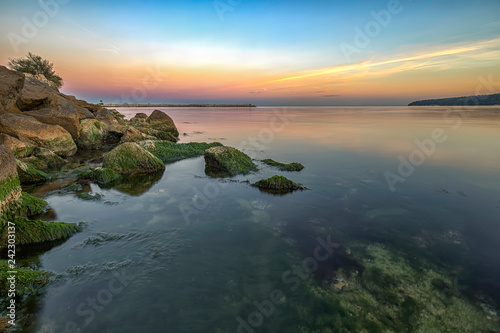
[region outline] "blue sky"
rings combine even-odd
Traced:
[[[472,94],[478,77],[482,75],[499,75],[500,1],[409,1],[283,1],[221,0],[153,1],[3,0],[0,5],[0,62],[5,64],[8,58],[19,57],[30,51],[50,59],[65,80],[63,91],[94,101],[98,99],[119,100],[123,92],[140,89],[149,68],[161,68],[161,80],[155,89],[148,89],[146,99],[153,102],[236,101],[264,104],[338,105],[403,104],[417,98]],[[375,21],[373,13],[387,12],[388,7],[398,9],[396,14],[392,13],[386,26],[381,25],[367,45],[346,57],[341,45],[355,45],[356,29],[363,31]],[[55,10],[46,22],[37,28],[37,34],[13,47],[12,35],[21,36],[26,20],[33,23],[35,16],[44,11],[42,3]],[[346,64],[364,64],[360,66],[345,69]],[[342,71],[328,70],[337,66],[344,66]],[[318,98],[317,91],[326,91]],[[364,66],[367,62],[375,66]]]

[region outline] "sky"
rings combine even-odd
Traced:
[[[54,69],[65,80],[61,92],[92,102],[119,103],[249,103],[259,105],[406,105],[413,100],[500,92],[500,0],[390,0],[384,1],[214,0],[139,1],[123,0],[0,0],[0,64],[6,65],[9,59],[23,57],[28,51],[38,54],[54,63]]]

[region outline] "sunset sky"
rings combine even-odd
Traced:
[[[500,1],[444,0],[335,1],[229,0],[130,1],[64,0],[0,0],[0,64],[6,65],[9,58],[21,57],[30,51],[50,60],[64,80],[63,92],[92,102],[119,103],[253,103],[259,105],[404,105],[418,99],[493,93],[500,91]]]

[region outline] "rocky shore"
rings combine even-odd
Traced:
[[[43,77],[20,73],[0,66],[0,251],[5,252],[8,246],[8,221],[16,224],[16,249],[46,244],[48,248],[80,231],[83,226],[69,223],[43,221],[39,219],[50,210],[42,196],[57,193],[73,193],[82,200],[101,200],[98,196],[90,194],[90,182],[103,187],[112,187],[132,195],[144,193],[153,184],[160,179],[168,163],[187,158],[204,155],[207,175],[213,177],[230,177],[240,174],[247,174],[259,169],[250,157],[233,147],[226,147],[217,142],[207,143],[178,143],[179,132],[173,120],[164,112],[155,109],[149,116],[138,112],[130,121],[117,111],[84,101],[60,92],[54,84]],[[47,281],[47,273],[20,268],[27,278],[21,280],[21,289],[35,291]],[[1,260],[0,276],[8,270],[6,260]],[[28,187],[37,186],[36,197],[24,191]],[[280,170],[287,170],[286,165],[275,162]],[[267,183],[266,190],[274,191],[272,187]],[[281,182],[276,190],[283,190]]]

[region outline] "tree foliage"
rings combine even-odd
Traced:
[[[28,52],[25,58],[9,59],[8,67],[12,69],[20,72],[27,73],[34,75],[42,74],[50,81],[54,82],[59,89],[63,84],[63,80],[53,69],[53,63],[52,63],[38,55]]]

